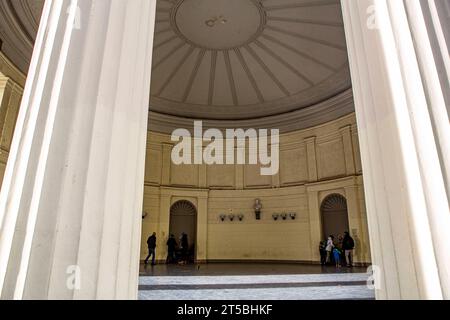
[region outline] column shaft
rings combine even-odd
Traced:
[[[135,299],[137,294],[145,157],[152,49],[156,1],[142,0],[125,1],[117,0],[57,0],[46,1],[5,175],[4,186],[0,198],[0,291],[2,298],[31,299]]]
[[[381,270],[380,279],[377,283],[377,297],[385,299],[416,298],[432,299],[449,298],[450,278],[447,264],[450,259],[450,214],[446,179],[448,175],[447,158],[450,135],[444,136],[441,132],[449,132],[448,115],[445,110],[439,81],[430,80],[435,64],[430,62],[426,71],[421,66],[421,61],[427,57],[430,44],[423,32],[420,39],[429,43],[414,47],[419,34],[414,23],[424,26],[423,15],[413,1],[365,0],[352,1],[342,0],[342,6],[352,77],[359,131],[373,263]],[[435,113],[439,114],[448,121],[436,121]]]

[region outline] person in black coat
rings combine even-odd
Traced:
[[[345,254],[345,256],[347,267],[353,267],[353,252],[355,245],[353,238],[350,236],[349,232],[345,232],[344,238],[342,244],[342,248]]]
[[[326,264],[327,256],[326,245],[327,247],[326,241],[321,241],[319,245],[319,249],[321,260],[321,265],[325,265]]]
[[[175,255],[177,244],[177,242],[174,235],[172,234],[171,234],[166,244],[167,244],[168,250],[168,254],[166,262],[168,264],[175,262],[176,258]]]
[[[155,231],[147,240],[148,248],[149,253],[144,262],[146,266],[148,264],[148,260],[152,257],[152,266],[154,266],[156,257],[155,258],[156,252],[156,235]]]
[[[189,249],[188,236],[186,233],[182,233],[181,240],[181,252],[182,262],[183,264],[187,264],[188,262]]]

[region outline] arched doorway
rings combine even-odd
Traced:
[[[336,238],[339,235],[343,235],[344,231],[349,231],[349,222],[348,217],[347,202],[345,197],[339,194],[333,194],[326,197],[323,201],[321,207],[322,225],[323,239],[333,234]]]
[[[176,202],[171,206],[170,211],[170,220],[169,233],[174,235],[177,241],[180,246],[180,237],[183,233],[187,234],[188,238],[189,248],[189,260],[193,262],[196,258],[195,253],[195,247],[197,232],[197,210],[195,206],[190,202],[186,200],[181,200]]]

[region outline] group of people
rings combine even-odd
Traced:
[[[353,252],[355,247],[355,243],[349,232],[345,232],[344,236],[339,235],[336,241],[334,235],[330,235],[327,240],[321,241],[319,247],[322,265],[333,264],[339,269],[345,262],[345,266],[349,267],[353,267]],[[170,235],[166,243],[168,251],[166,262],[167,264],[171,264],[175,263],[184,264],[188,263],[190,254],[188,238],[187,234],[183,232],[180,237],[179,244],[173,234]],[[147,265],[151,257],[152,260],[152,266],[155,265],[156,255],[156,245],[157,241],[155,232],[147,239],[148,251],[148,255],[144,261],[145,265]]]
[[[190,252],[189,251],[189,246],[188,237],[186,233],[182,233],[179,239],[179,245],[177,242],[173,234],[170,235],[168,240],[166,244],[168,248],[168,254],[166,260],[166,264],[171,264],[175,263],[182,264],[187,264],[189,261]]]
[[[183,232],[180,237],[179,244],[173,234],[170,235],[166,243],[168,249],[168,253],[166,261],[167,264],[177,263],[182,264],[188,263],[189,259],[189,245],[188,238],[187,234]],[[151,265],[154,266],[156,262],[156,234],[155,232],[147,239],[148,251],[148,255],[144,261],[145,265],[147,265],[151,257],[152,261]]]
[[[339,235],[336,242],[334,235],[330,235],[327,240],[321,241],[319,248],[320,252],[321,260],[321,265],[333,264],[339,269],[345,262],[345,266],[349,267],[353,267],[353,252],[355,247],[355,243],[349,232],[345,232],[343,237]]]

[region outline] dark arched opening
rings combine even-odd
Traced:
[[[186,200],[181,200],[176,202],[171,206],[170,211],[170,220],[169,233],[174,235],[177,240],[179,246],[181,246],[181,236],[184,232],[187,235],[189,247],[187,254],[187,258],[188,262],[194,262],[196,257],[195,251],[196,252],[195,248],[197,232],[197,210],[194,205],[190,202]]]
[[[349,231],[349,223],[347,206],[347,202],[345,197],[339,194],[333,194],[326,197],[323,201],[321,206],[322,228],[323,236],[324,240],[325,238],[331,235],[338,237],[339,235],[343,235],[345,231]]]

